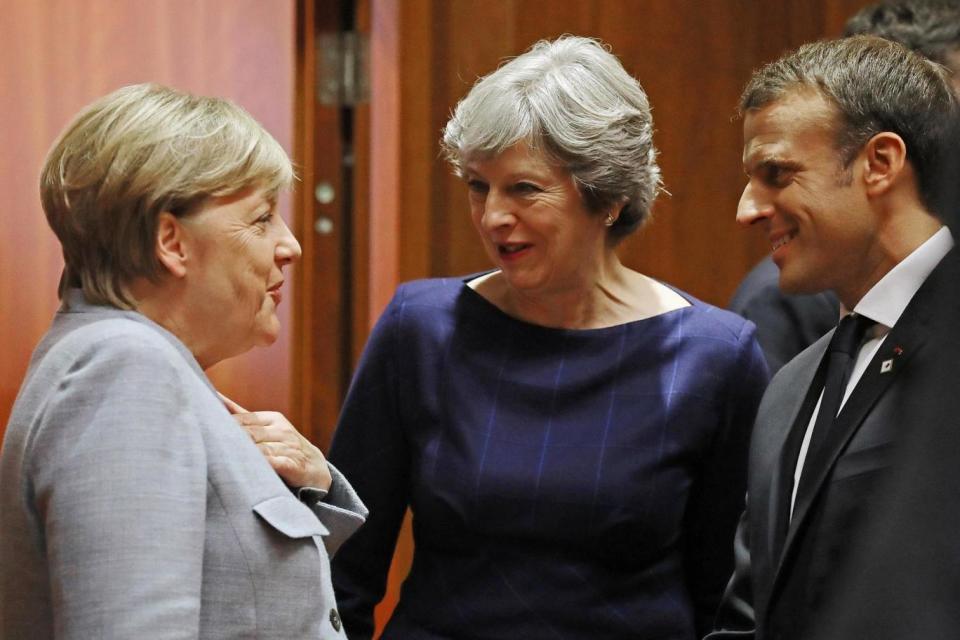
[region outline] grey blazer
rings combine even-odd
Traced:
[[[256,638],[261,639],[344,638],[331,585],[328,558],[363,521],[367,512],[346,480],[333,468],[334,483],[325,501],[308,506],[298,500],[272,470],[245,432],[234,423],[189,350],[173,335],[138,313],[87,304],[79,291],[72,291],[34,354],[7,427],[0,464],[0,636],[6,640],[57,638]]]

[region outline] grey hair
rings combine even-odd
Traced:
[[[897,43],[872,36],[855,36],[807,44],[755,72],[745,88],[740,101],[741,114],[764,107],[802,89],[815,90],[837,108],[839,119],[834,135],[842,167],[846,169],[869,139],[880,132],[894,132],[904,140],[908,159],[916,172],[920,197],[929,211],[942,216],[945,204],[943,198],[952,178],[942,171],[943,163],[949,159],[958,117],[958,103],[950,85],[946,69]]]
[[[60,286],[61,298],[69,287],[81,287],[89,302],[127,308],[135,306],[125,287],[138,276],[156,280],[163,271],[155,250],[159,213],[167,211],[178,217],[190,215],[212,197],[231,195],[253,187],[262,188],[272,200],[295,179],[292,164],[280,144],[244,110],[226,99],[195,96],[151,83],[124,87],[92,103],[79,113],[51,149],[42,170],[40,184],[41,200],[48,222],[62,245],[65,267]]]
[[[471,156],[492,157],[522,140],[571,173],[587,209],[594,213],[606,213],[616,204],[625,203],[619,217],[609,231],[612,242],[619,241],[647,220],[661,182],[653,139],[653,123],[648,98],[639,83],[627,73],[618,59],[599,40],[565,35],[553,41],[538,41],[525,53],[506,62],[495,71],[478,80],[467,96],[458,103],[444,130],[441,145],[457,176],[463,176],[464,164]]]

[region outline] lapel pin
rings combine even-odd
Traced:
[[[882,362],[880,370],[881,373],[887,373],[892,371],[893,365],[893,359],[889,359]]]
[[[893,353],[897,356],[899,356],[903,354],[903,350],[901,346],[898,345],[893,348]]]

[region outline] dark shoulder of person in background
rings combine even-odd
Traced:
[[[839,301],[832,291],[806,295],[798,294],[794,295],[781,292],[778,284],[779,270],[768,255],[749,272],[736,291],[729,305],[730,310],[757,324],[757,338],[763,351],[772,374],[835,326],[839,317]]]

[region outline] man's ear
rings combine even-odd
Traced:
[[[169,212],[161,212],[158,218],[156,245],[157,256],[159,260],[174,277],[181,278],[186,275],[187,251],[185,233],[185,229],[177,218]]]
[[[907,151],[905,143],[898,134],[891,132],[880,132],[869,139],[863,149],[865,164],[864,179],[868,195],[880,195],[888,191],[904,175],[904,171],[907,165]]]

